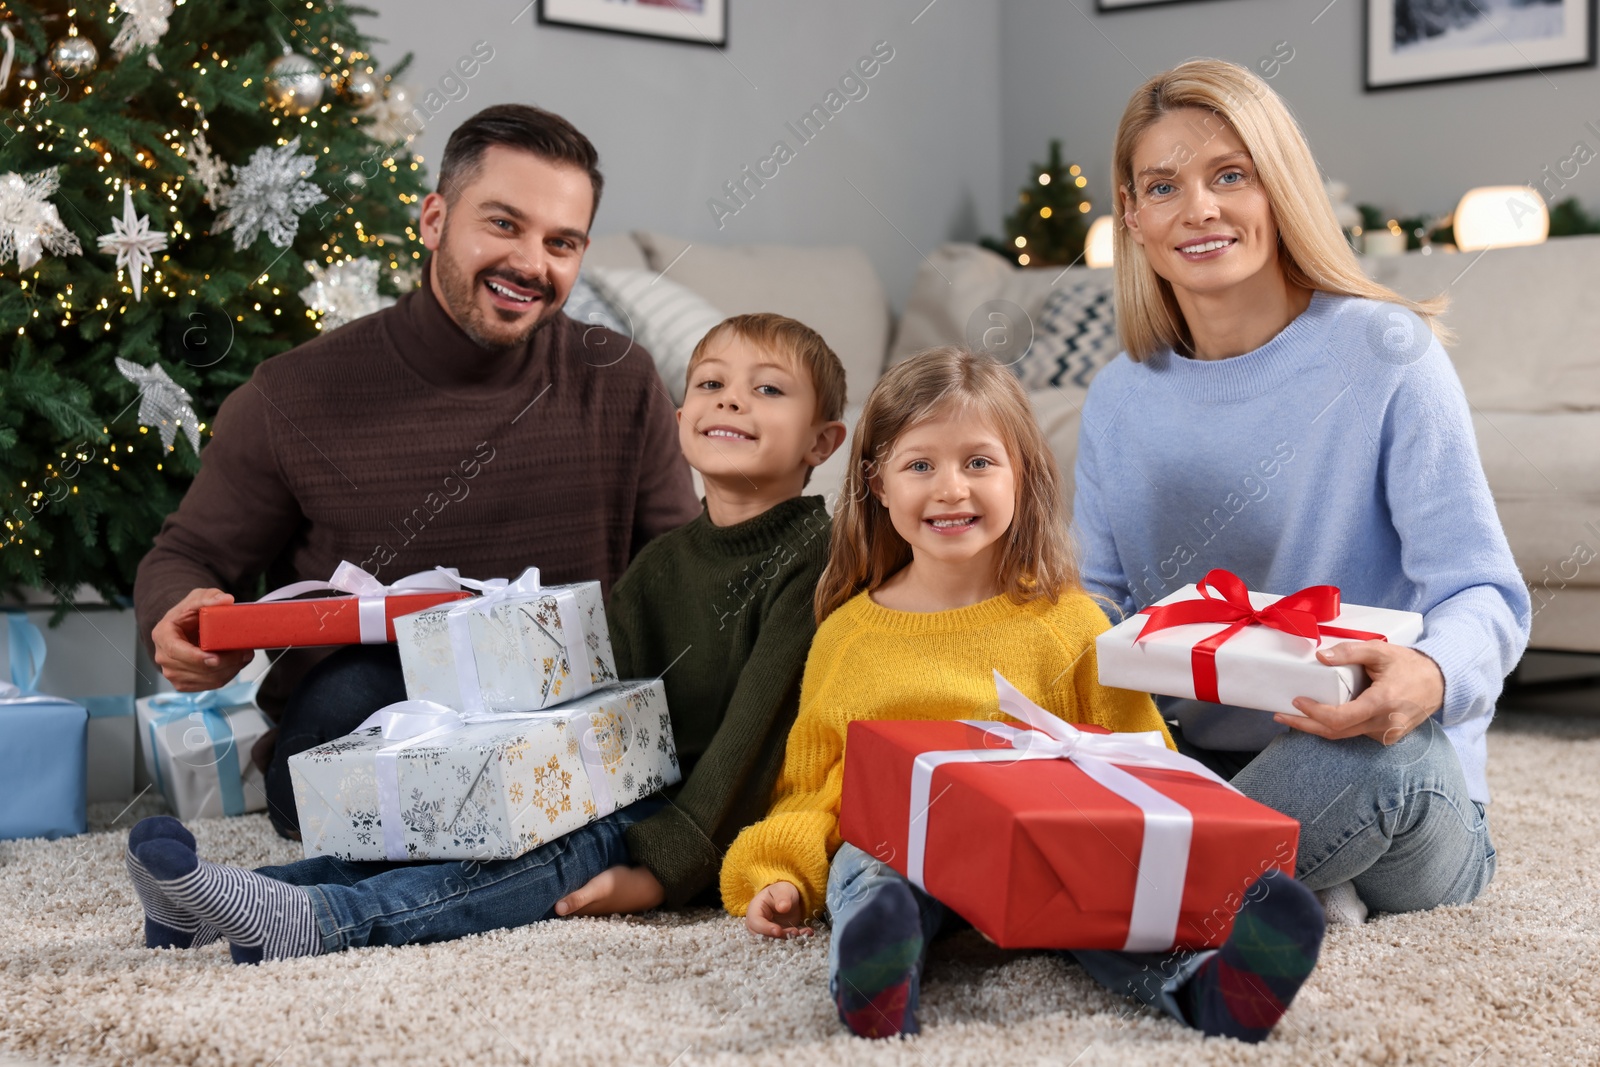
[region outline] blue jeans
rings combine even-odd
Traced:
[[[1363,901],[1373,912],[1408,912],[1473,901],[1493,877],[1497,860],[1483,805],[1470,799],[1458,757],[1437,721],[1431,719],[1389,747],[1366,737],[1332,741],[1294,730],[1279,735],[1230,779],[1244,794],[1301,822],[1296,877],[1310,889],[1321,890],[1352,880]],[[1182,1019],[1173,995],[1211,954],[1207,952],[1152,953],[1074,952],[1081,965],[1103,985]],[[1210,760],[1207,752],[1182,743],[1181,749],[1227,776],[1229,753]]]
[[[485,861],[449,861],[416,863],[356,862],[323,856],[284,865],[257,868],[257,873],[308,889],[326,952],[375,945],[399,945],[444,941],[501,928],[512,928],[553,917],[556,902],[608,868],[631,863],[624,837],[626,828],[657,810],[664,801],[650,797],[513,859]]]
[[[948,917],[947,910],[942,904],[908,881],[903,875],[846,841],[841,845],[831,862],[824,900],[833,926],[828,952],[829,995],[837,1002],[839,977],[839,949],[842,932],[849,922],[854,911],[867,902],[873,894],[889,884],[904,883],[910,888],[918,906],[923,935],[923,950],[916,966],[916,979],[912,981],[908,1010],[914,1014],[917,1008],[920,979],[928,945]]]

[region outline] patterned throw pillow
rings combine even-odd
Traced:
[[[648,349],[675,404],[681,405],[686,388],[686,372],[694,347],[707,332],[725,317],[701,297],[654,271],[631,269],[592,268],[588,274],[594,289],[625,320],[621,334]]]
[[[1116,357],[1120,349],[1115,326],[1113,290],[1102,282],[1078,282],[1057,290],[1045,302],[1035,322],[1034,338],[1030,349],[1012,367],[1026,390],[1073,387],[1086,390],[1096,370]]]
[[[600,326],[626,336],[628,331],[622,316],[601,296],[585,275],[579,275],[562,309],[568,316],[588,326]]]

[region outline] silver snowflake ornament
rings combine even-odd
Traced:
[[[172,449],[178,429],[182,429],[197,454],[200,446],[199,425],[189,394],[172,380],[158,361],[145,368],[119,357],[114,360],[118,371],[128,380],[137,386],[140,392],[139,422],[158,431],[165,448]]]
[[[125,57],[136,48],[150,48],[156,45],[168,30],[168,22],[174,8],[174,0],[119,0],[118,4],[124,15],[117,34],[111,44],[112,50],[120,57]]]
[[[197,134],[188,147],[186,153],[191,176],[203,185],[206,199],[214,204],[218,202],[220,195],[226,191],[226,183],[230,166],[213,154],[203,134]]]
[[[77,238],[61,221],[57,208],[47,199],[59,189],[59,168],[52,167],[25,177],[11,171],[0,176],[0,266],[15,257],[21,270],[32,269],[46,250],[60,255],[81,253],[81,247]]]
[[[142,300],[142,278],[145,268],[153,268],[153,253],[167,248],[166,234],[151,231],[149,217],[136,215],[131,196],[131,188],[124,184],[125,202],[122,219],[112,219],[113,233],[99,236],[98,243],[102,252],[115,253],[117,266],[128,271],[136,301]]]
[[[292,243],[302,213],[328,197],[307,179],[315,170],[315,156],[297,154],[301,139],[297,137],[285,145],[258,149],[243,167],[233,167],[235,186],[222,192],[216,200],[224,207],[216,227],[217,232],[233,229],[235,250],[241,251],[250,246],[264,230],[274,245],[286,248]]]
[[[304,265],[313,278],[313,283],[299,291],[299,295],[306,305],[321,316],[322,330],[330,330],[393,304],[394,300],[378,293],[379,263],[369,259],[355,259],[324,266],[308,260]]]

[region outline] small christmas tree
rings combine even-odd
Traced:
[[[416,130],[397,125],[405,97],[384,87],[406,64],[381,75],[352,17],[373,12],[325,0],[297,0],[289,17],[275,0],[0,0],[0,26],[15,49],[0,78],[0,393],[0,591],[30,585],[67,599],[84,582],[109,598],[130,592],[137,563],[198,468],[197,454],[219,403],[261,362],[414,286],[422,247],[413,225],[426,177],[406,146]]]
[[[1023,266],[1065,266],[1078,261],[1084,252],[1092,202],[1082,193],[1088,182],[1078,165],[1063,163],[1060,140],[1051,140],[1047,164],[1033,164],[1034,180],[1020,190],[1017,210],[1006,220],[1007,240],[1004,244],[991,238],[980,243]]]

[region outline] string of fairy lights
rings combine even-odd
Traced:
[[[212,272],[190,273],[183,268],[184,253],[199,240],[221,240],[215,229],[196,231],[179,206],[188,181],[199,176],[173,167],[154,152],[137,146],[130,157],[82,124],[63,125],[51,109],[60,99],[50,89],[51,81],[36,72],[14,79],[24,95],[2,120],[13,133],[32,139],[43,161],[26,169],[81,166],[85,155],[94,161],[109,205],[118,206],[128,188],[148,206],[152,200],[165,209],[160,223],[151,208],[150,233],[165,235],[165,249],[155,252],[143,293],[155,300],[197,297]],[[298,138],[312,139],[335,124],[368,125],[369,144],[384,154],[373,177],[388,184],[402,211],[404,236],[371,233],[350,204],[325,211],[318,220],[330,228],[320,245],[320,259],[328,266],[365,257],[385,263],[398,285],[414,284],[415,263],[422,258],[421,239],[410,217],[421,197],[393,187],[404,169],[417,173],[425,160],[405,149],[408,137],[386,146],[375,134],[379,110],[330,100],[300,113],[278,106],[267,92],[260,106],[270,111],[275,147],[288,146]],[[110,424],[102,424],[102,455],[86,443],[60,448],[41,479],[19,479],[23,502],[36,515],[50,501],[63,499],[54,483],[59,478],[70,495],[79,494],[79,468],[86,464],[119,473],[135,453],[155,450],[155,471],[164,470],[163,455],[175,449],[170,428],[161,427],[167,442],[146,442],[151,426],[139,424],[137,439],[115,441]],[[18,272],[17,285],[33,305],[18,334],[26,337],[29,323],[49,317],[52,326],[90,328],[96,336],[108,335],[130,304],[97,288],[91,304],[77,294],[83,286],[68,279],[47,296],[48,275],[38,264]],[[377,74],[372,54],[324,35],[310,40],[311,18],[294,17],[287,36],[315,61],[315,77],[335,88],[361,75],[381,94],[392,78]],[[181,112],[158,136],[166,151],[192,165],[194,144],[213,128],[199,100],[177,88],[166,103]],[[248,89],[268,79],[239,71],[239,65],[203,41],[188,68],[195,77],[239,77],[239,88]],[[250,287],[261,286],[260,299],[250,299],[232,317],[241,324],[251,312],[281,319],[286,280],[273,284],[272,271],[282,254],[256,277]],[[112,25],[120,10],[114,1],[98,11],[89,3],[66,9],[70,37],[78,37],[80,24]],[[9,534],[0,547],[23,546],[26,522],[10,511],[3,522]],[[115,286],[125,298],[137,298],[128,270],[118,267]],[[56,198],[86,221],[84,206],[64,195]],[[7,0],[0,0],[0,24],[17,17]],[[378,193],[363,174],[356,190],[368,198]],[[306,149],[319,158],[333,155],[332,142]],[[303,313],[319,331],[323,326],[319,312],[307,306]],[[85,79],[80,98],[90,99],[96,88]],[[305,11],[315,15],[319,4],[306,0]],[[337,227],[341,218],[352,222],[348,232]],[[198,430],[209,437],[210,427],[202,420]],[[156,63],[136,52],[129,59]]]

